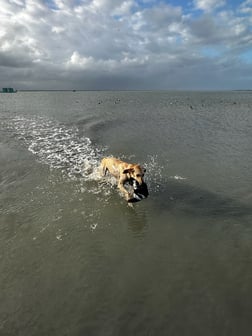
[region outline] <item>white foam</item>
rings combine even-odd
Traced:
[[[99,164],[101,155],[101,151],[94,147],[88,137],[79,137],[77,128],[73,127],[67,127],[55,121],[39,117],[35,118],[15,117],[10,123],[9,127],[15,130],[15,132],[19,139],[23,140],[29,148],[27,149],[34,154],[39,162],[46,164],[53,168],[61,168],[67,173],[69,177],[81,177],[87,180],[93,179],[97,180],[100,176],[97,168]]]
[[[174,175],[176,176],[170,176],[171,179],[180,180],[185,180],[188,178],[177,175]]]

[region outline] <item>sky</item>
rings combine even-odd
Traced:
[[[215,90],[252,89],[252,0],[193,0],[189,1],[179,0],[19,0],[0,0],[0,87],[13,87],[17,89],[82,90]]]

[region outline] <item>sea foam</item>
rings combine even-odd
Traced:
[[[78,130],[76,127],[68,127],[54,120],[50,120],[39,117],[34,118],[16,117],[7,125],[15,131],[15,135],[27,145],[29,151],[33,153],[39,162],[49,165],[52,168],[60,168],[71,177],[77,177],[79,176],[85,179],[99,179],[98,166],[100,161],[102,149],[94,146],[88,137],[79,137]]]

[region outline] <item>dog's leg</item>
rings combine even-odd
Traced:
[[[131,193],[127,190],[126,189],[124,186],[124,182],[126,181],[122,180],[119,180],[118,184],[118,188],[124,196],[124,197],[127,201],[131,199],[133,197],[133,193]]]
[[[109,171],[108,168],[105,167],[103,170],[103,176],[106,176],[108,171]]]
[[[119,181],[118,185],[118,189],[121,191],[124,196],[126,200],[129,200],[130,199],[130,195],[124,187],[123,183],[120,181]]]
[[[105,165],[101,164],[100,167],[100,175],[103,177],[105,177],[108,170],[108,169]]]

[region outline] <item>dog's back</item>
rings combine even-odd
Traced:
[[[111,157],[104,157],[101,162],[101,166],[103,174],[103,176],[105,176],[107,171],[109,171],[109,173],[118,178],[119,178],[122,165],[124,164],[124,162],[118,159]]]

